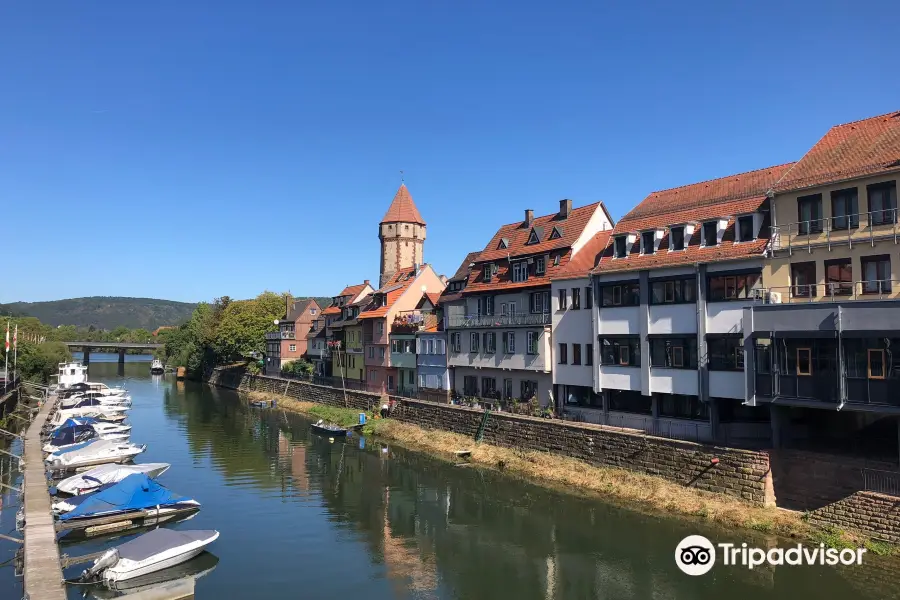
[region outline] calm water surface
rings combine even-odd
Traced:
[[[458,599],[744,599],[773,598],[794,600],[814,595],[818,599],[898,597],[897,563],[874,560],[861,568],[793,567],[749,571],[717,566],[707,575],[693,578],[681,573],[674,564],[674,547],[686,534],[701,533],[715,540],[746,541],[761,545],[774,541],[716,530],[677,520],[640,515],[598,502],[566,496],[471,468],[457,468],[376,440],[359,438],[333,443],[308,433],[309,420],[279,411],[250,409],[232,392],[149,374],[147,362],[130,362],[123,367],[92,353],[91,379],[126,385],[134,397],[132,441],[149,445],[140,462],[170,461],[173,468],[160,479],[168,488],[204,503],[198,515],[174,528],[217,528],[221,533],[210,554],[195,560],[186,571],[204,573],[197,581],[197,598],[289,598],[326,599],[358,597],[374,600],[405,598]],[[0,598],[21,598],[22,586],[9,565],[0,569]],[[14,527],[16,495],[4,492],[0,528],[5,533]],[[64,548],[73,555],[91,552],[129,538],[84,542]],[[0,561],[12,556],[13,545],[0,541]],[[71,599],[90,590],[70,588]],[[82,566],[66,572],[72,577]]]

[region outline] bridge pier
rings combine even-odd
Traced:
[[[83,358],[82,363],[86,365],[88,365],[90,361],[90,356],[91,348],[87,346],[83,346],[82,349],[83,354]]]
[[[126,351],[123,347],[118,350],[118,362],[119,364],[123,364],[125,363],[125,359]]]

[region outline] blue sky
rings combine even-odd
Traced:
[[[265,289],[312,295],[334,295],[346,284],[379,277],[377,226],[400,182],[400,169],[429,228],[424,257],[440,272],[453,273],[467,251],[481,249],[500,225],[520,219],[526,207],[547,215],[565,197],[580,205],[603,199],[616,219],[653,191],[798,159],[832,125],[900,109],[895,21],[878,15],[892,14],[892,2],[657,3],[413,1],[367,2],[215,1],[5,3],[0,10],[0,219],[8,258],[0,287],[0,302],[96,295],[146,296],[191,301],[221,296],[250,297]]]

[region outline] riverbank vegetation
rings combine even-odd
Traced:
[[[370,413],[362,433],[397,442],[405,447],[459,464],[456,451],[470,451],[465,464],[498,470],[526,481],[568,493],[584,496],[594,496],[630,509],[652,514],[667,513],[731,528],[742,528],[764,533],[806,540],[837,548],[865,546],[873,555],[897,555],[897,547],[836,528],[822,528],[810,523],[804,514],[772,507],[763,507],[726,496],[685,487],[662,478],[611,467],[594,466],[580,460],[542,452],[513,449],[474,442],[470,437],[438,430],[432,430],[390,419],[381,419]],[[277,399],[279,407],[347,426],[358,423],[358,410],[335,407],[285,398],[270,393],[248,392],[248,397],[257,400]]]

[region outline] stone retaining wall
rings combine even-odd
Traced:
[[[809,520],[815,524],[859,531],[867,535],[896,544],[900,544],[900,498],[867,491],[860,491],[810,513]]]
[[[742,450],[653,437],[608,427],[528,417],[506,413],[491,413],[484,431],[484,441],[499,446],[542,451],[580,459],[597,466],[611,466],[658,476],[693,488],[725,494],[757,504],[774,504],[768,453]],[[209,383],[229,388],[273,393],[300,400],[363,410],[382,404],[384,398],[376,394],[346,390],[331,388],[295,380],[251,375],[240,369],[221,369],[212,372]],[[439,429],[474,437],[484,416],[483,410],[402,398],[392,417],[426,428]]]

